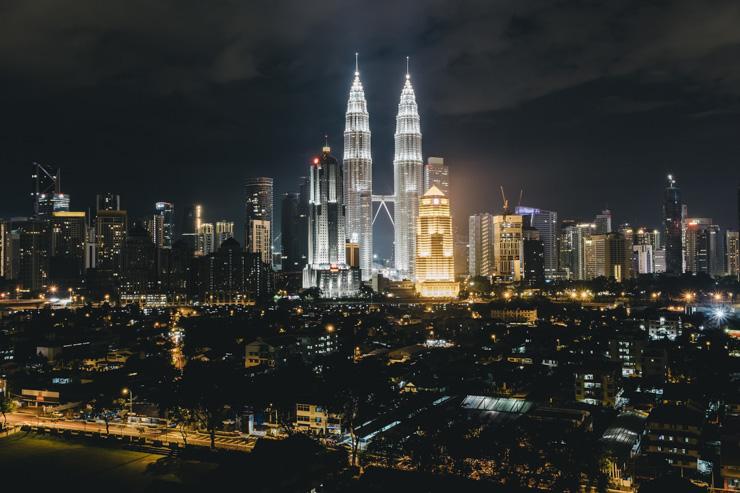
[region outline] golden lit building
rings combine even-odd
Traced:
[[[523,220],[521,215],[503,213],[503,215],[496,215],[493,219],[493,243],[494,265],[494,275],[508,281],[520,281],[523,276]]]
[[[459,284],[455,282],[454,269],[454,249],[449,199],[434,185],[421,197],[418,214],[416,246],[416,289],[422,297],[452,298],[457,296],[459,291]]]

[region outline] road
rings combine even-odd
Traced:
[[[7,414],[8,425],[22,426],[26,425],[46,429],[52,429],[75,432],[88,435],[96,433],[106,435],[105,423],[70,420],[62,420],[15,412]],[[109,423],[109,434],[114,436],[131,439],[145,439],[147,443],[160,442],[164,445],[173,444],[184,446],[185,442],[179,430],[128,425],[124,423]],[[256,444],[257,438],[244,438],[238,435],[215,435],[215,447],[220,449],[250,452]],[[187,432],[187,445],[210,447],[210,438],[207,433],[195,432]]]

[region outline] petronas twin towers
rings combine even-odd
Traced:
[[[372,206],[373,201],[394,202],[394,246],[395,268],[398,278],[415,278],[416,239],[416,227],[419,200],[423,192],[423,164],[421,142],[420,120],[415,96],[407,66],[405,81],[401,94],[396,121],[394,163],[394,196],[372,195],[372,168],[371,135],[367,105],[357,63],[354,78],[349,94],[344,135],[344,157],[343,162],[347,236],[350,242],[359,244],[360,256],[360,266],[363,280],[369,279],[372,272],[373,252],[372,223],[373,219]]]

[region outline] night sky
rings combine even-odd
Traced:
[[[0,3],[0,216],[30,214],[30,163],[35,160],[62,167],[62,189],[72,195],[72,209],[91,208],[96,191],[120,192],[123,204],[134,216],[148,214],[156,200],[172,200],[181,213],[185,204],[200,201],[208,219],[243,221],[243,181],[250,176],[274,176],[277,196],[296,187],[297,177],[306,173],[310,156],[319,150],[326,132],[335,154],[340,157],[345,107],[357,50],[370,113],[376,194],[392,192],[393,133],[406,56],[411,56],[411,71],[421,114],[424,156],[443,156],[450,167],[454,216],[460,226],[467,214],[500,208],[499,185],[503,185],[514,204],[523,187],[525,204],[557,210],[563,218],[591,219],[604,205],[612,209],[615,221],[659,225],[661,195],[667,171],[675,173],[692,216],[712,217],[723,227],[737,227],[736,198],[740,167],[740,1],[586,1],[314,1],[88,0],[5,0]],[[387,224],[378,225],[376,249],[386,255],[390,250]]]

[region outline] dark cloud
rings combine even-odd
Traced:
[[[370,105],[377,188],[390,189],[393,123],[405,55],[409,56],[423,120],[425,154],[444,154],[452,164],[459,216],[498,205],[489,192],[502,183],[514,189],[526,188],[525,197],[569,215],[590,215],[607,201],[623,219],[655,223],[658,212],[655,196],[667,168],[684,180],[696,208],[729,224],[733,216],[724,205],[738,176],[737,128],[740,123],[740,3],[733,0],[614,0],[346,1],[201,1],[5,0],[0,7],[0,162],[14,188],[0,199],[2,213],[23,213],[26,209],[27,163],[38,158],[62,165],[75,202],[88,203],[97,190],[119,186],[130,208],[142,214],[154,199],[202,200],[215,215],[241,220],[239,185],[247,175],[275,175],[279,192],[293,188],[307,157],[327,131],[338,146],[354,50],[361,51],[361,68]]]

